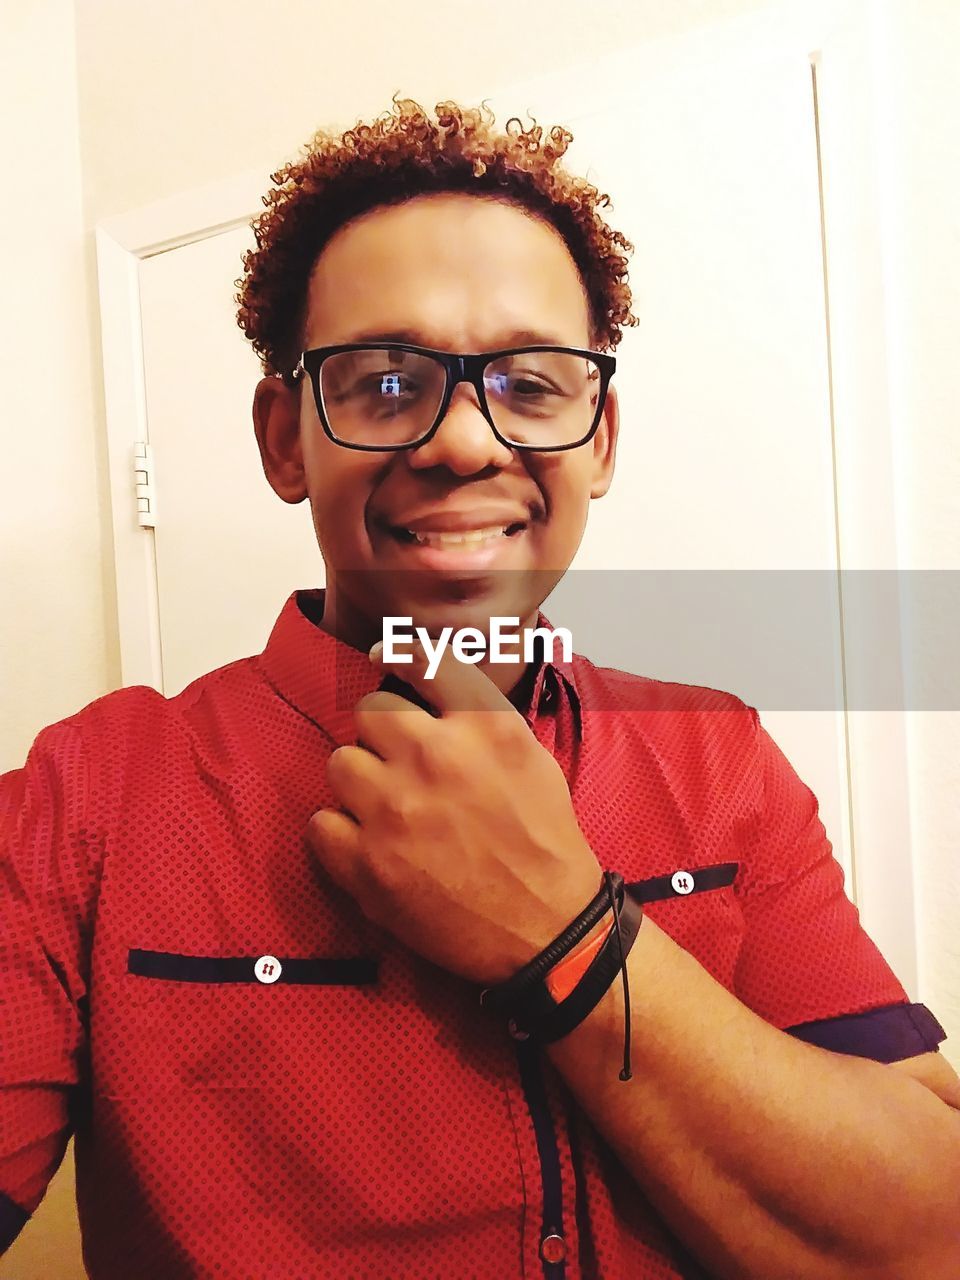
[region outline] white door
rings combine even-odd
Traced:
[[[149,437],[154,456],[157,520],[155,536],[163,689],[170,696],[199,674],[262,649],[283,600],[295,589],[324,585],[323,563],[314,537],[308,503],[292,506],[279,500],[265,479],[252,425],[252,391],[261,375],[258,360],[236,325],[235,281],[241,273],[241,255],[255,240],[249,228],[239,228],[145,259],[139,268]]]
[[[822,815],[851,888],[848,775],[840,688],[839,611],[829,575],[838,566],[816,138],[810,65],[802,49],[774,52],[756,44],[715,57],[699,38],[665,58],[662,49],[638,50],[627,77],[625,57],[495,96],[498,118],[530,106],[545,125],[563,119],[576,135],[569,161],[616,199],[610,219],[636,242],[631,277],[640,324],[617,349],[623,424],[616,480],[609,496],[596,503],[575,567],[544,607],[552,622],[572,625],[577,649],[596,661],[660,677],[730,689],[758,707],[768,727],[819,798]],[[324,577],[306,505],[290,509],[272,494],[260,470],[249,410],[259,367],[236,326],[232,294],[251,232],[236,226],[152,253],[138,262],[146,418],[157,471],[156,598],[162,669],[156,682],[171,696],[201,672],[261,649],[285,597],[296,587],[321,585]],[[754,631],[765,616],[764,591],[782,599],[787,574],[816,571],[821,704],[776,674],[795,657],[775,650],[777,631],[758,647]]]

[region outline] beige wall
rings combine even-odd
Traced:
[[[925,0],[921,4],[884,0],[885,22],[880,28],[879,56],[888,89],[883,107],[889,120],[886,207],[889,260],[886,283],[894,426],[896,437],[901,568],[960,572],[960,363],[957,352],[960,316],[960,101],[956,82],[960,55],[960,9],[955,0]],[[935,1012],[952,1039],[944,1052],[960,1068],[960,709],[913,712],[908,723],[912,841],[915,857],[921,996]],[[948,621],[954,668],[957,661],[957,609]]]
[[[0,718],[0,770],[17,765],[39,728],[66,715],[110,688],[112,624],[104,612],[103,549],[98,511],[102,498],[97,462],[104,451],[92,393],[97,356],[91,331],[94,297],[83,220],[73,9],[69,0],[38,0],[28,6],[0,5],[0,153],[4,304],[0,311],[0,357],[4,365],[2,463],[0,467],[0,674],[3,702]]]
[[[94,409],[93,385],[96,357],[91,326],[92,287],[83,218],[73,5],[69,0],[33,0],[29,5],[0,4],[0,243],[3,247],[4,306],[0,308],[0,358],[3,362],[3,411],[0,501],[0,771],[18,766],[37,730],[109,690],[115,629],[105,611],[103,545],[98,511],[102,500],[97,464],[102,429]],[[0,1263],[3,1280],[77,1280],[84,1275],[75,1220],[72,1149],[37,1218]]]
[[[251,3],[247,0],[75,0],[31,0],[27,5],[0,4],[0,154],[7,304],[0,313],[6,411],[0,479],[0,609],[0,770],[18,765],[37,730],[118,685],[92,226],[99,220],[190,187],[291,156],[315,127],[384,108],[395,89],[430,104],[443,96],[476,97],[540,68],[568,65],[585,55],[770,5],[762,0],[623,0],[592,7],[568,0],[526,6],[536,19],[518,25],[516,0],[442,10],[431,4]],[[913,563],[960,564],[957,447],[950,420],[960,389],[954,351],[960,283],[956,186],[943,209],[944,175],[960,173],[954,67],[960,64],[960,14],[952,0],[883,0],[896,80],[886,103],[902,130],[890,154],[894,224],[890,230],[902,306],[891,314],[891,340],[902,355],[899,412],[904,545]],[[956,926],[960,916],[960,860],[956,859],[959,738],[957,718],[939,714],[915,722],[911,767],[923,946],[923,994],[960,1043]],[[33,1222],[0,1265],[0,1280],[70,1280],[81,1275],[67,1164]]]
[[[140,0],[77,0],[82,150],[88,220],[128,210],[153,199],[290,156],[319,125],[353,123],[360,114],[384,110],[395,90],[431,105],[442,97],[477,96],[549,67],[562,67],[584,57],[764,7],[766,0],[609,0],[596,8],[573,0],[537,0],[519,10],[515,0],[485,0],[485,4],[441,7],[423,0],[367,0],[362,6],[328,1],[274,0],[268,7],[245,0]]]

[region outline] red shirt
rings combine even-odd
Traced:
[[[324,768],[333,746],[354,741],[351,708],[379,679],[365,656],[319,630],[323,593],[306,591],[288,599],[264,652],[207,674],[171,700],[144,686],[116,691],[39,734],[24,767],[0,779],[0,1248],[36,1207],[73,1131],[85,1262],[94,1280],[349,1277],[688,1277],[702,1274],[613,1157],[546,1058],[480,1010],[474,987],[418,958],[371,924],[319,868],[303,837],[312,812],[332,803]],[[934,1049],[944,1032],[905,992],[859,924],[809,792],[759,724],[756,713],[731,696],[600,669],[582,658],[541,666],[526,683],[528,724],[564,768],[580,824],[600,862],[640,886],[650,916],[727,988],[771,1024],[840,1050],[888,1060]],[[546,1233],[564,1237],[566,1263],[543,1263],[539,1246]]]

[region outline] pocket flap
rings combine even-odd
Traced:
[[[684,896],[724,887],[733,883],[739,868],[739,862],[733,861],[693,868],[679,868],[674,872],[627,884],[626,888],[634,898],[643,903]]]
[[[379,960],[363,957],[323,958],[285,958],[269,956],[225,957],[199,956],[140,949],[129,949],[127,972],[142,977],[174,981],[204,983],[248,983],[261,985],[282,984],[359,986],[378,982]]]

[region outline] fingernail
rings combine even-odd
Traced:
[[[378,661],[381,657],[383,649],[383,642],[378,640],[372,647],[369,652],[369,659],[372,663]]]

